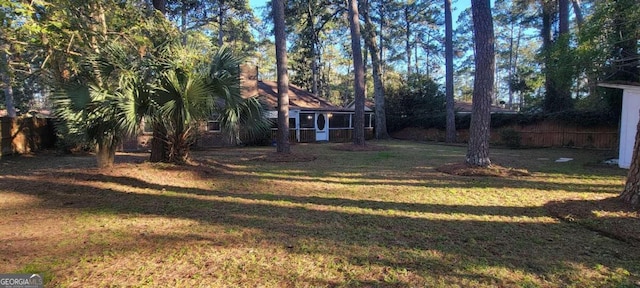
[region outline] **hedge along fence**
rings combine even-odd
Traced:
[[[515,148],[520,147],[528,147],[532,148],[541,147],[568,147],[613,150],[618,149],[618,126],[607,125],[586,127],[582,127],[575,124],[568,124],[552,120],[545,120],[540,122],[523,125],[515,124],[503,126],[496,128],[491,128],[490,143],[496,145],[504,145]],[[445,131],[440,129],[432,128],[427,129],[414,127],[408,127],[392,134],[394,138],[422,141],[445,141]],[[468,129],[457,129],[457,142],[464,143],[468,141],[469,135]]]
[[[49,119],[44,118],[28,117],[20,118],[0,117],[0,141],[1,155],[18,154],[23,154],[49,148],[53,148],[55,144],[55,134],[53,126],[53,122]]]

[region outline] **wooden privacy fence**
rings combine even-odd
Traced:
[[[568,147],[613,150],[618,149],[618,140],[619,134],[618,127],[614,126],[579,127],[576,125],[567,125],[550,121],[543,121],[538,123],[527,125],[511,125],[491,129],[490,143],[496,145],[505,145],[507,141],[503,136],[503,132],[509,130],[513,131],[520,137],[520,147]],[[392,134],[394,138],[423,141],[445,141],[445,131],[432,128],[426,129],[412,127],[407,128]],[[469,135],[468,129],[457,129],[457,142],[464,143],[468,141]]]
[[[533,125],[521,126],[517,125],[513,126],[498,128],[495,134],[501,136],[500,132],[506,129],[511,129],[519,133],[521,140],[521,145],[525,147],[571,147],[601,149],[617,149],[619,133],[618,127],[601,126],[591,127],[579,127],[576,125],[565,125],[548,121],[544,121]],[[503,145],[503,139],[499,142]]]
[[[16,154],[22,154],[49,148],[53,148],[55,144],[55,135],[52,121],[44,118],[29,117],[21,118],[0,117],[0,141],[1,155]]]

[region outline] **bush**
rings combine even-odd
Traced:
[[[444,94],[440,90],[440,86],[431,79],[419,77],[411,80],[409,84],[399,88],[387,88],[386,99],[387,127],[389,131],[397,131],[410,126],[422,127],[426,128],[433,127],[444,128],[445,98]]]
[[[613,113],[606,111],[597,111],[570,110],[566,111],[551,113],[530,113],[504,114],[500,113],[491,115],[491,128],[495,129],[515,124],[524,126],[538,123],[547,120],[568,125],[576,125],[580,127],[610,126],[614,126],[618,125],[619,117]],[[413,115],[402,117],[395,115],[387,115],[387,124],[390,131],[398,131],[408,127],[433,128],[444,130],[446,127],[446,119],[444,110],[418,115]],[[456,114],[456,129],[469,129],[470,125],[471,114]]]
[[[504,144],[508,147],[513,149],[522,147],[521,146],[521,138],[520,133],[512,129],[505,129],[500,132],[501,139]]]

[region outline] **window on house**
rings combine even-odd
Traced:
[[[271,126],[272,129],[277,129],[278,127],[278,119],[276,118],[270,118]],[[289,129],[295,129],[296,125],[296,119],[294,118],[289,118]]]
[[[142,128],[143,134],[152,134],[153,132],[153,125],[152,125],[150,120],[148,119],[143,119],[142,124]]]
[[[366,128],[370,128],[374,126],[373,125],[375,120],[373,116],[373,114],[365,114],[365,121],[364,125]]]
[[[220,132],[221,130],[220,122],[219,121],[215,121],[209,120],[207,123],[207,131],[212,132]]]
[[[313,113],[301,113],[299,114],[300,120],[300,128],[315,128],[315,114]]]
[[[344,128],[350,128],[350,114],[330,114],[329,121],[329,128],[333,129]]]

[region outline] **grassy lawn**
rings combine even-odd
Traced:
[[[462,161],[467,147],[435,145],[400,141],[371,142],[388,148],[383,151],[333,151],[334,144],[293,145],[294,152],[316,155],[315,161],[289,163],[264,161],[264,156],[274,151],[274,147],[211,150],[194,152],[195,165],[184,167],[146,163],[146,154],[119,154],[116,167],[109,170],[94,170],[92,156],[41,156],[0,158],[0,272],[43,272],[50,287],[141,286],[188,287],[592,287],[635,287],[640,284],[640,235],[638,214],[624,209],[613,199],[623,188],[626,170],[597,164],[608,156],[606,152],[563,149],[534,149],[520,150],[492,149],[492,160],[503,166],[527,169],[532,175],[500,178],[451,176],[434,170],[442,164]],[[565,163],[554,162],[562,156],[575,159]]]

